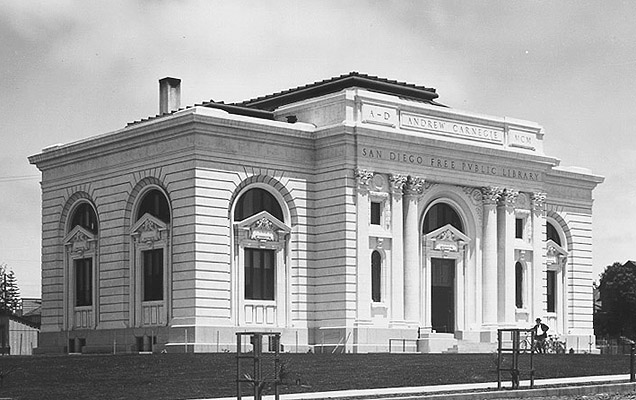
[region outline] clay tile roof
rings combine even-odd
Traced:
[[[271,111],[283,105],[339,91],[346,88],[355,86],[420,101],[424,101],[432,104],[436,104],[433,100],[437,98],[438,96],[434,88],[430,88],[369,75],[353,71],[353,72],[328,79],[268,95],[237,103],[235,105],[262,109]]]
[[[233,114],[269,119],[274,119],[273,110],[284,105],[336,92],[351,87],[359,87],[378,92],[395,95],[405,98],[445,107],[434,101],[438,96],[435,89],[360,73],[353,71],[349,73],[279,92],[235,103],[226,103],[211,100],[194,105],[221,109]],[[127,127],[139,123],[156,119],[175,112],[168,113],[154,116],[128,123]],[[188,106],[179,110],[187,109],[194,106]]]

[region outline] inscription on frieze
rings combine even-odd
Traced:
[[[397,110],[391,108],[376,106],[375,105],[363,104],[361,108],[362,116],[362,122],[371,123],[396,127],[398,123]]]
[[[400,127],[405,129],[421,131],[431,131],[448,135],[499,144],[503,144],[504,138],[504,134],[503,130],[490,128],[471,124],[464,124],[453,121],[414,114],[405,112],[400,112]]]
[[[535,143],[536,139],[535,135],[530,134],[521,132],[514,131],[510,131],[508,135],[508,143],[511,147],[515,147],[522,148],[530,150],[536,150],[536,145]]]
[[[362,147],[359,149],[361,158],[384,160],[388,161],[456,171],[502,177],[526,181],[543,181],[542,173],[537,171],[533,171],[517,168],[505,167],[487,163],[458,159],[431,156],[426,154],[398,151],[393,151],[385,149],[368,147]]]

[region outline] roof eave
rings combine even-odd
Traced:
[[[351,87],[359,87],[377,91],[384,93],[427,102],[434,104],[433,100],[439,97],[437,93],[432,89],[423,88],[415,86],[408,86],[390,82],[375,80],[360,76],[354,75],[340,79],[303,88],[292,90],[286,93],[282,93],[265,98],[250,100],[235,104],[237,105],[250,107],[272,111],[284,105],[336,92]]]

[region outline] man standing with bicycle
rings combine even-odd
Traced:
[[[538,353],[545,353],[546,351],[545,347],[545,343],[547,336],[547,332],[549,328],[546,324],[542,323],[541,319],[537,317],[535,326],[532,329],[534,335],[535,341],[535,348]]]

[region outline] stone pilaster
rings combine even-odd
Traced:
[[[532,284],[530,290],[532,297],[532,301],[531,320],[544,317],[543,300],[545,296],[543,288],[543,280],[545,268],[545,258],[546,250],[544,247],[544,240],[546,236],[546,222],[545,215],[546,193],[539,192],[532,195],[532,212],[531,216],[533,233],[532,238],[532,246],[533,250],[531,276],[531,280]]]
[[[496,205],[502,193],[502,189],[495,187],[482,188],[483,204],[483,225],[482,248],[482,303],[483,323],[486,328],[495,328],[497,321],[497,219]]]
[[[369,185],[374,174],[373,172],[363,169],[356,169],[354,172],[357,183],[357,227],[358,231],[357,240],[358,255],[357,260],[357,313],[356,324],[367,324],[371,322],[371,253],[369,249],[370,206],[369,193]]]
[[[500,198],[497,210],[498,243],[497,247],[498,283],[498,323],[510,326],[515,323],[515,256],[514,252],[515,234],[515,206],[518,195],[518,191],[511,189],[505,189]]]
[[[404,255],[403,236],[404,232],[403,209],[403,194],[404,186],[407,180],[407,176],[403,175],[391,175],[389,179],[391,194],[391,216],[392,242],[391,283],[390,323],[400,325],[404,324]]]
[[[404,188],[404,228],[403,232],[404,254],[404,308],[405,320],[409,323],[420,323],[420,319],[421,299],[422,293],[420,286],[421,279],[420,272],[419,232],[418,223],[418,200],[423,191],[424,182],[423,178],[408,176]]]

